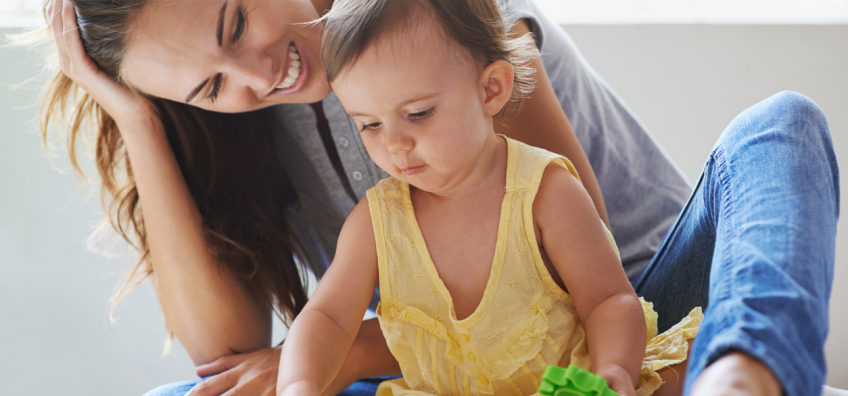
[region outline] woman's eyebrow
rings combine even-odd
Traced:
[[[228,3],[225,2],[219,12],[219,16],[217,24],[216,34],[217,40],[219,47],[222,47],[223,41],[224,19]],[[203,89],[210,79],[207,78],[192,91],[186,98],[186,103],[188,103]]]
[[[186,98],[186,103],[189,103],[194,97],[200,93],[200,92],[210,80],[209,78],[206,79],[190,93]]]
[[[216,34],[217,32],[217,41],[220,48],[223,42],[224,19],[225,15],[227,6],[227,2],[225,2],[221,9],[219,13],[219,18],[218,20]]]

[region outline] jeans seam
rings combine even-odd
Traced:
[[[712,199],[719,199],[719,214],[716,216],[710,216],[712,221],[717,221],[713,225],[716,235],[716,243],[723,239],[725,242],[721,249],[722,255],[720,263],[721,268],[719,273],[723,273],[728,270],[730,263],[734,262],[735,256],[734,243],[728,243],[735,240],[734,225],[731,221],[735,207],[733,204],[733,191],[729,181],[730,177],[728,169],[728,162],[723,148],[719,145],[713,152],[712,157],[715,164],[715,169],[720,190],[717,194],[710,194]],[[732,287],[732,276],[728,276],[724,279],[720,279],[716,287],[716,294],[710,293],[709,299],[717,301],[728,298]],[[723,233],[725,238],[720,238],[719,232]],[[720,231],[719,224],[723,224]],[[715,207],[711,204],[707,207]],[[712,302],[708,305],[713,305]]]

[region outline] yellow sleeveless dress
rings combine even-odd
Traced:
[[[400,363],[403,378],[381,383],[376,396],[404,395],[536,395],[542,372],[549,363],[565,367],[573,363],[585,369],[591,369],[585,331],[569,295],[555,283],[541,258],[534,232],[532,205],[545,168],[552,163],[567,169],[579,179],[573,166],[566,158],[507,138],[508,160],[505,197],[502,204],[496,248],[489,279],[480,306],[468,318],[457,321],[450,297],[430,257],[413,210],[408,184],[393,178],[385,179],[367,193],[377,247],[381,301],[377,309],[380,324],[391,351]],[[662,384],[656,370],[685,361],[688,349],[687,341],[696,335],[702,316],[699,307],[672,329],[657,337],[656,316],[650,304],[642,301],[647,322],[649,342],[637,389],[638,395],[649,395]]]

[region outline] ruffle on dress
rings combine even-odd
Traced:
[[[637,396],[648,396],[654,393],[662,384],[662,380],[657,372],[667,367],[684,362],[688,359],[689,346],[688,341],[694,339],[697,334],[704,315],[700,307],[694,308],[689,314],[673,327],[661,334],[657,335],[657,315],[652,308],[653,304],[642,300],[642,304],[648,326],[648,333],[649,339],[636,389]]]
[[[548,335],[549,325],[547,313],[553,309],[557,297],[549,293],[528,309],[534,314],[528,316],[497,349],[471,361],[463,357],[461,343],[452,337],[444,325],[416,307],[408,306],[398,309],[396,305],[390,303],[378,310],[379,316],[401,322],[408,322],[426,331],[434,337],[444,340],[447,345],[445,353],[451,363],[467,375],[477,380],[477,389],[479,393],[494,394],[492,382],[507,379],[540,353]]]

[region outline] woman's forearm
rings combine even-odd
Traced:
[[[164,132],[157,120],[148,118],[134,121],[131,125],[121,125],[122,137],[125,142],[138,192],[154,271],[153,276],[156,292],[168,326],[188,352],[195,364],[208,363],[222,356],[236,352],[246,352],[269,346],[271,331],[271,311],[260,307],[244,287],[212,256],[204,236],[201,216],[189,191]]]
[[[517,113],[509,113],[502,119],[496,119],[494,125],[495,131],[532,146],[539,147],[566,157],[571,161],[577,170],[584,187],[589,194],[602,221],[610,229],[610,225],[601,189],[590,163],[559,102],[546,72],[541,56],[537,55],[530,62],[529,66],[536,70],[536,82],[535,89],[529,97],[523,99]],[[509,33],[514,37],[519,37],[531,32],[525,20],[518,20]]]

